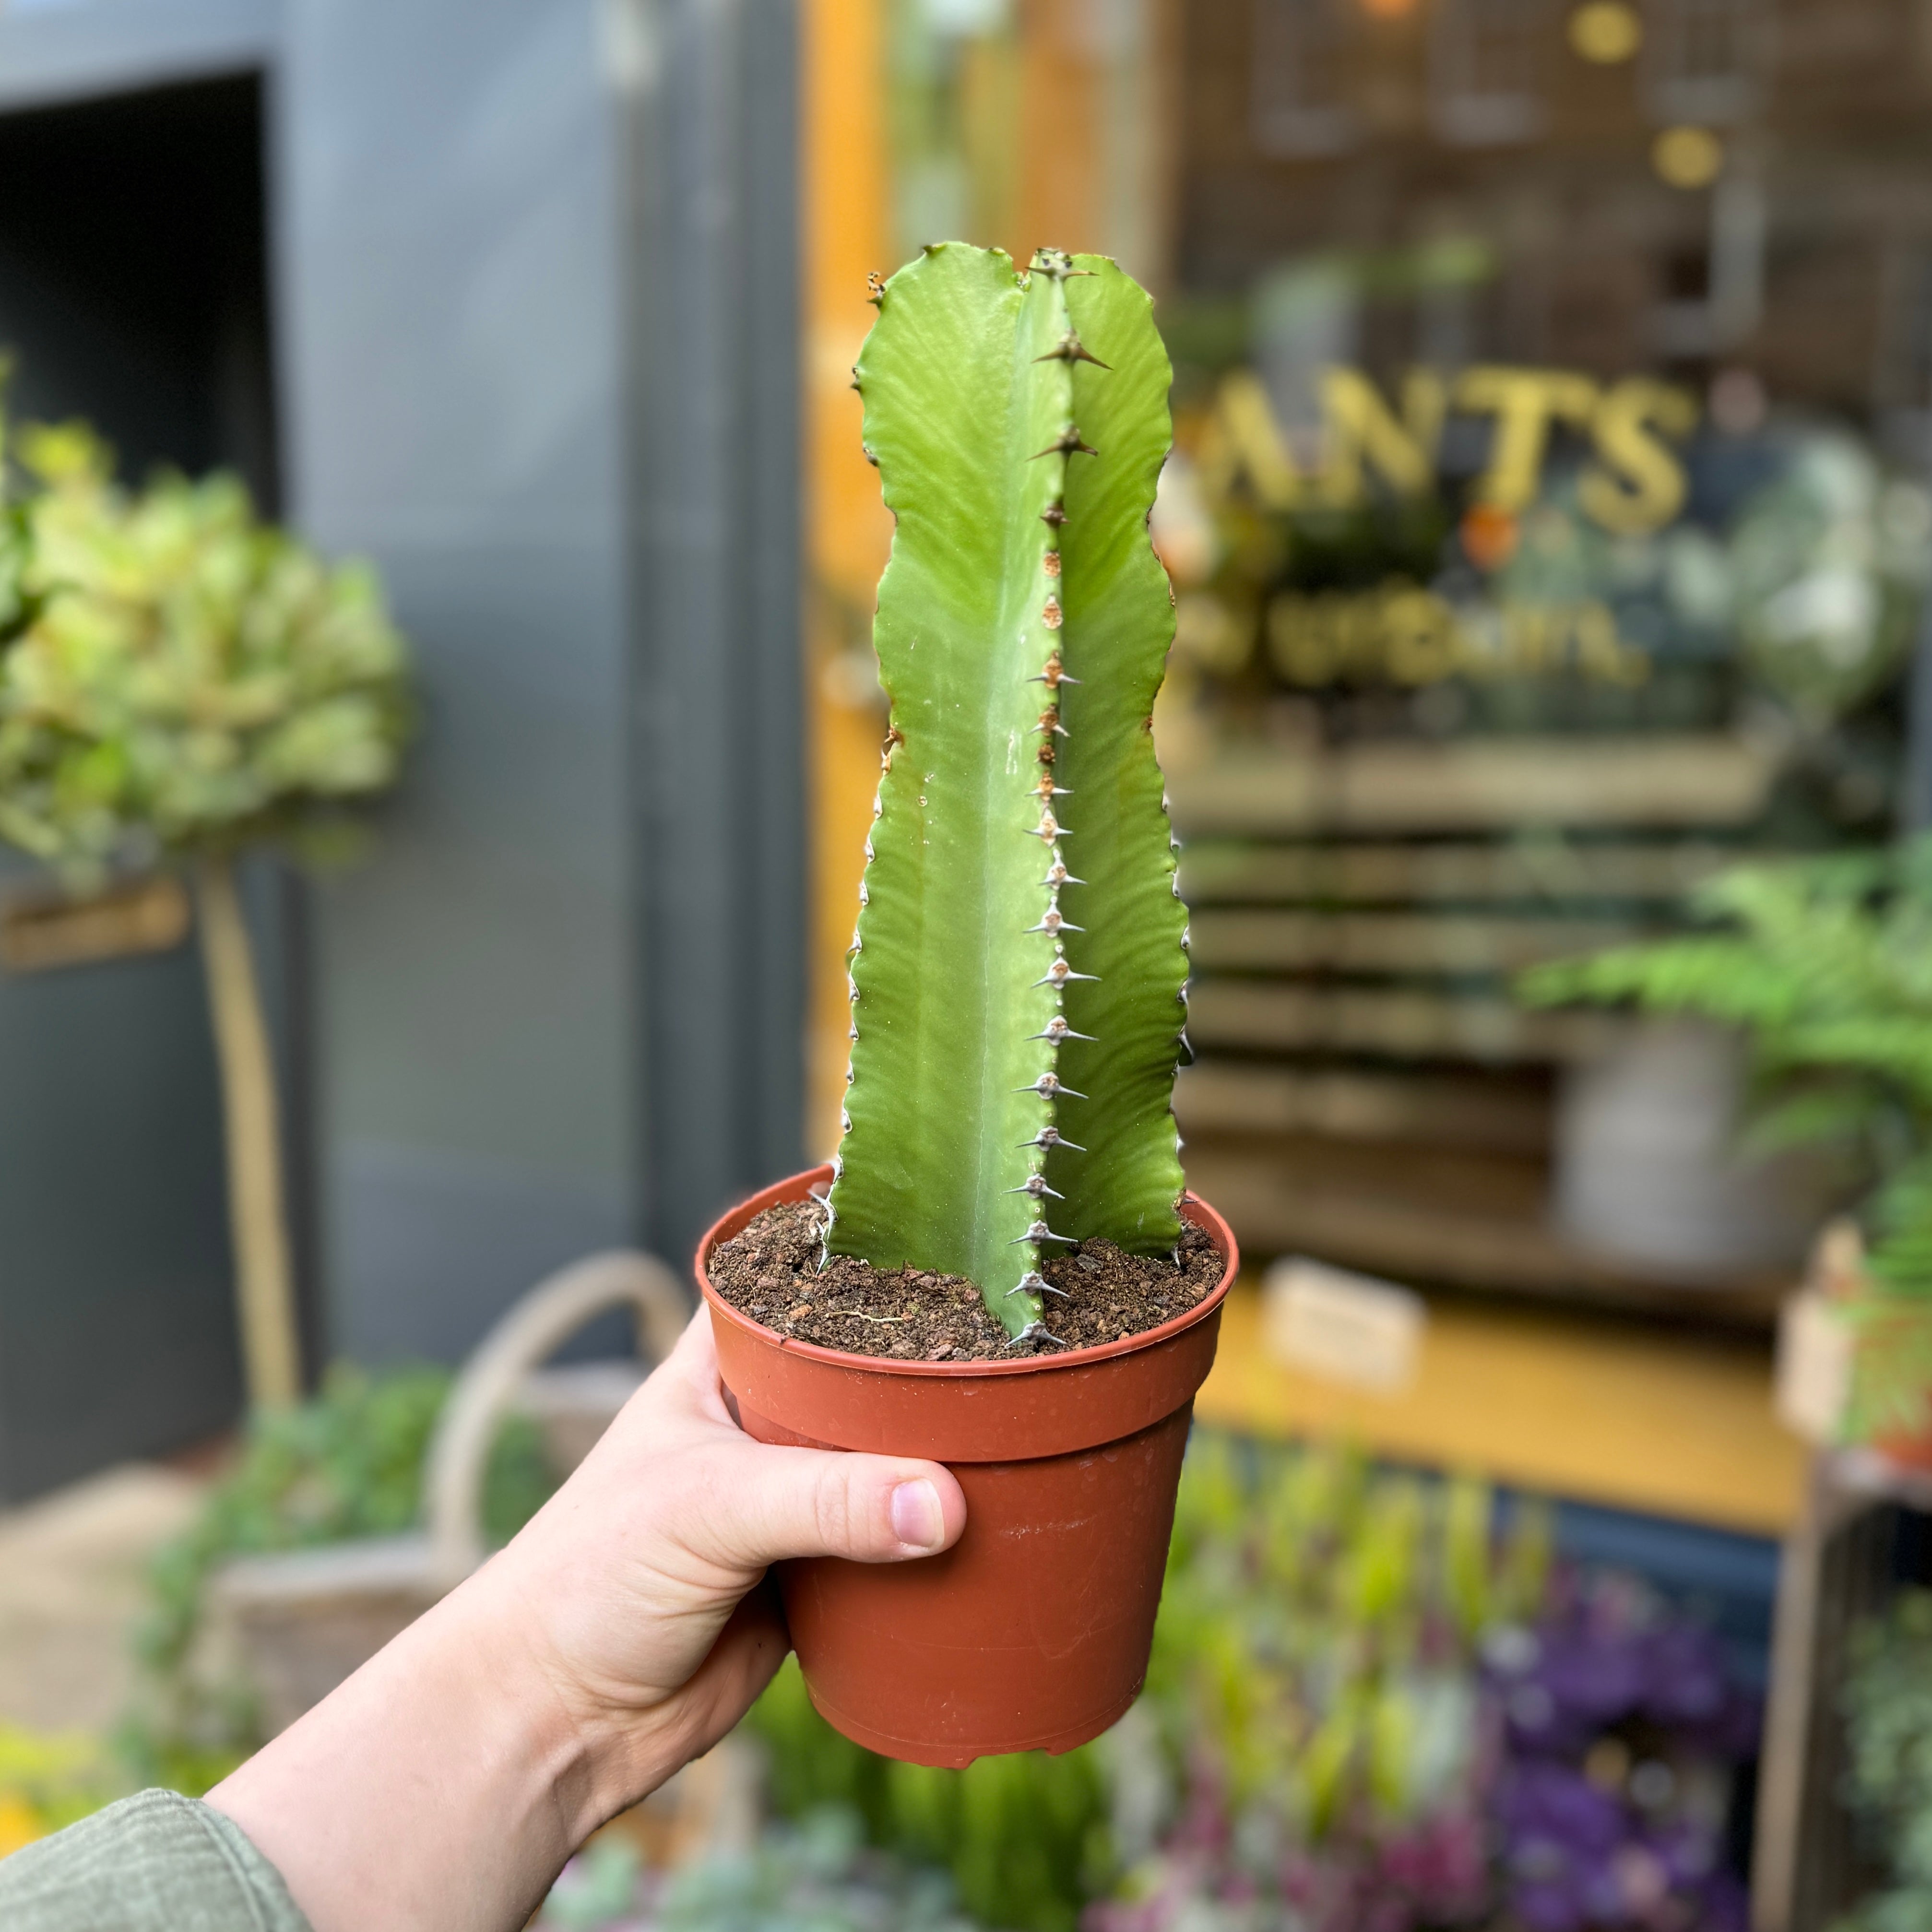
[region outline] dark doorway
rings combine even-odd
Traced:
[[[113,441],[130,480],[164,462],[196,474],[219,466],[237,469],[272,515],[278,499],[271,358],[262,80],[248,74],[0,116],[0,338],[17,357],[9,404],[16,418],[88,417]]]
[[[164,952],[0,976],[0,1499],[15,1500],[119,1459],[184,1445],[229,1426],[240,1410],[216,1079],[199,964],[190,940]],[[0,342],[15,358],[8,407],[14,418],[88,418],[112,442],[130,481],[164,464],[196,474],[219,466],[238,470],[271,513],[278,501],[266,227],[262,82],[249,74],[0,116]],[[255,910],[290,1094],[302,1094],[298,903],[285,882],[254,880]],[[304,1108],[290,1108],[292,1180],[308,1172]],[[33,890],[32,868],[13,856],[0,860],[0,896]],[[298,1249],[310,1220],[296,1186]]]

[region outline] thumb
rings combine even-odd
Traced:
[[[720,1472],[722,1479],[699,1514],[702,1534],[720,1559],[751,1570],[788,1558],[827,1556],[867,1562],[897,1562],[934,1554],[956,1542],[965,1525],[965,1501],[957,1479],[942,1464],[922,1460],[746,1443]]]

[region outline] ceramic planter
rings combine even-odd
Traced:
[[[1181,1212],[1210,1235],[1224,1262],[1217,1286],[1186,1313],[1138,1336],[1062,1354],[1005,1362],[899,1362],[848,1354],[780,1336],[722,1300],[708,1280],[708,1257],[770,1206],[801,1199],[831,1175],[824,1166],[767,1188],[720,1219],[699,1245],[697,1276],[711,1311],[723,1382],[742,1427],[763,1442],[934,1458],[953,1469],[968,1499],[967,1528],[954,1548],[928,1560],[878,1565],[816,1558],[779,1566],[790,1630],[814,1706],[842,1733],[879,1754],[923,1764],[959,1767],[982,1755],[1037,1748],[1060,1753],[1096,1736],[1118,1720],[1139,1691],[1147,1666],[1193,1397],[1214,1361],[1222,1302],[1238,1266],[1235,1241],[1222,1217],[1190,1195]]]

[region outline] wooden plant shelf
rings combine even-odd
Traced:
[[[1550,1138],[1547,1086],[1534,1072],[1498,1076],[1476,1070],[1427,1072],[1400,1069],[1320,1066],[1204,1058],[1180,1072],[1174,1104],[1182,1132],[1191,1141],[1206,1134],[1314,1134],[1339,1140],[1400,1145],[1438,1144],[1540,1158]]]
[[[1198,972],[1319,970],[1366,974],[1509,975],[1546,961],[1592,952],[1638,938],[1637,929],[1628,925],[1586,918],[1503,916],[1383,911],[1335,914],[1279,908],[1208,908],[1192,914],[1190,928],[1192,961]]]
[[[1245,1250],[1258,1256],[1298,1252],[1403,1282],[1442,1285],[1486,1294],[1552,1300],[1658,1316],[1747,1332],[1768,1332],[1792,1282],[1769,1273],[1700,1282],[1660,1277],[1575,1246],[1546,1224],[1540,1166],[1530,1161],[1466,1151],[1347,1148],[1312,1138],[1285,1136],[1265,1143],[1191,1140],[1184,1153],[1190,1186],[1228,1216]]]
[[[1772,1414],[1771,1354],[1766,1344],[1581,1316],[1432,1304],[1414,1383],[1399,1395],[1347,1388],[1280,1366],[1265,1348],[1259,1294],[1244,1286],[1228,1299],[1216,1366],[1196,1401],[1197,1420],[1266,1438],[1345,1440],[1392,1460],[1477,1474],[1534,1492],[1763,1536],[1781,1536],[1799,1517],[1807,1453]]]
[[[1226,834],[1280,838],[1317,833],[1447,833],[1528,826],[1684,829],[1747,826],[1762,815],[1777,766],[1769,753],[1743,740],[1720,734],[1625,738],[1469,739],[1448,744],[1371,742],[1340,749],[1286,754],[1273,747],[1229,746],[1169,780],[1174,814],[1185,838]]]
[[[1474,904],[1604,901],[1675,902],[1739,857],[1738,848],[1705,839],[1666,844],[1578,843],[1546,835],[1494,844],[1274,844],[1223,837],[1187,842],[1180,861],[1181,890],[1192,906],[1246,902],[1316,902],[1342,905],[1454,902]]]
[[[1366,986],[1322,987],[1283,982],[1204,976],[1190,986],[1188,1034],[1195,1048],[1372,1054],[1417,1060],[1465,1059],[1480,1064],[1540,1063],[1592,1057],[1613,1042],[1628,1024],[1614,1014],[1590,1010],[1526,1011],[1502,993],[1462,996],[1429,988]]]

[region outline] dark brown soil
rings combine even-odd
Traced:
[[[818,1212],[810,1203],[769,1208],[710,1257],[709,1277],[724,1301],[778,1334],[853,1353],[904,1360],[1007,1360],[1114,1341],[1156,1326],[1197,1304],[1219,1282],[1221,1261],[1206,1233],[1184,1222],[1179,1258],[1131,1256],[1102,1238],[1078,1244],[1043,1262],[1042,1273],[1059,1294],[1047,1295],[1046,1336],[1013,1345],[973,1283],[962,1277],[908,1270],[876,1270],[867,1262],[836,1256],[820,1270]]]

